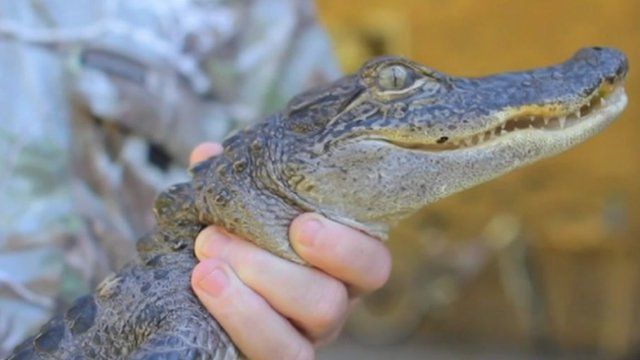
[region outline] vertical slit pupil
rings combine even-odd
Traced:
[[[398,88],[399,87],[400,79],[400,71],[398,68],[394,68],[392,73],[393,75],[393,81],[394,87]]]

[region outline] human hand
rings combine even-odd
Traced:
[[[313,267],[303,266],[280,258],[218,227],[210,226],[203,230],[196,239],[196,255],[201,262],[194,269],[191,280],[194,291],[206,308],[219,322],[242,352],[250,359],[314,359],[315,348],[336,339],[344,324],[351,306],[358,297],[381,287],[388,279],[391,267],[391,257],[386,247],[381,242],[358,231],[329,220],[317,214],[307,213],[297,217],[290,226],[289,234],[294,250]],[[222,152],[222,147],[214,142],[198,145],[191,155],[191,165]]]

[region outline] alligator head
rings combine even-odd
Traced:
[[[321,89],[305,93],[293,99],[285,110],[263,125],[261,130],[246,132],[239,137],[266,145],[268,155],[251,155],[251,162],[269,165],[251,175],[294,210],[276,216],[289,220],[302,211],[315,211],[381,238],[386,238],[389,226],[426,205],[453,193],[486,181],[523,165],[565,150],[599,132],[621,113],[627,102],[623,84],[628,68],[627,58],[617,50],[602,48],[582,49],[563,64],[529,71],[505,73],[481,78],[452,77],[403,58],[385,57],[373,60],[364,65],[357,74],[345,77]],[[298,260],[288,246],[286,229],[277,235],[245,231],[240,227],[240,233],[249,237],[277,237],[281,239],[257,239],[259,244],[287,258]],[[263,207],[254,218],[272,227],[276,222]],[[237,135],[225,144],[229,149],[239,142]],[[252,204],[245,204],[243,214],[251,213]],[[232,150],[226,157],[237,157]],[[255,196],[245,192],[244,197]]]

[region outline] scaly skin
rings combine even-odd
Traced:
[[[303,264],[289,244],[287,230],[292,219],[303,212],[314,211],[385,240],[391,225],[435,200],[480,183],[535,160],[563,151],[599,132],[622,112],[627,102],[622,83],[628,68],[626,57],[614,49],[583,49],[564,64],[526,72],[508,73],[482,78],[453,78],[402,58],[386,57],[367,62],[358,73],[292,99],[287,108],[263,122],[226,140],[223,154],[192,168],[193,182],[174,186],[159,195],[155,208],[158,225],[151,234],[138,241],[140,260],[102,282],[95,294],[82,298],[63,316],[54,319],[43,327],[40,333],[17,348],[10,359],[234,359],[241,355],[221,328],[197,300],[189,286],[190,271],[194,267],[193,242],[199,231],[207,224],[219,225],[282,257]]]

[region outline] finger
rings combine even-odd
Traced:
[[[320,339],[315,341],[314,344],[316,348],[324,346],[332,343],[339,337],[346,322],[347,318],[345,320],[340,326],[336,327],[333,331],[326,334]],[[350,298],[347,313],[347,315],[352,313],[353,309],[360,303],[361,298],[358,297],[351,299]]]
[[[389,251],[382,242],[363,233],[341,224],[334,222],[316,214],[307,213],[296,218],[292,223],[290,229],[290,238],[295,251],[306,261],[332,276],[350,285],[353,294],[367,293],[382,287],[389,277],[391,266],[391,257]]]
[[[206,142],[200,144],[194,148],[190,155],[190,165],[193,165],[197,163],[205,160],[213,156],[219,155],[223,150],[222,144],[211,142]]]
[[[243,282],[261,296],[278,312],[291,320],[315,342],[322,340],[342,327],[347,317],[349,303],[347,289],[343,283],[318,270],[291,262],[280,258],[248,242],[215,227],[209,227],[200,233],[196,241],[196,254],[200,259],[211,258],[221,259],[229,264]]]
[[[205,260],[196,266],[192,275],[192,286],[195,292],[208,311],[212,314],[243,353],[250,359],[312,359],[314,355],[312,346],[288,321],[277,313],[259,296],[240,281],[228,264],[218,260]]]

